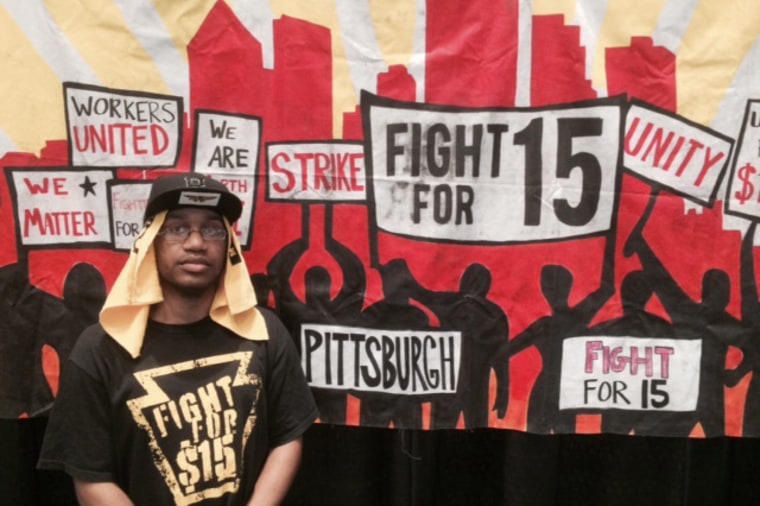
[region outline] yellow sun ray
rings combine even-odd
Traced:
[[[65,127],[63,97],[60,81],[53,71],[29,41],[24,33],[4,9],[0,7],[0,48],[2,48],[2,74],[5,85],[3,92],[0,96],[0,127],[21,152],[38,153],[46,140],[66,138]]]
[[[89,64],[104,86],[160,93],[170,93],[153,60],[130,31],[118,7],[113,3],[100,0],[78,0],[75,6],[68,0],[45,0],[45,5],[59,28],[83,58]]]

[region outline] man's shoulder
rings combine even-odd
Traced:
[[[96,347],[109,337],[107,333],[100,323],[94,323],[83,330],[77,340],[75,347],[84,349]]]
[[[281,319],[277,313],[272,309],[265,306],[259,306],[261,305],[255,307],[264,318],[269,334],[275,333],[287,332]]]
[[[278,317],[274,310],[266,306],[260,305],[256,305],[256,309],[266,318],[269,319],[273,318],[278,319]]]
[[[105,330],[100,323],[94,323],[83,330],[77,339],[70,356],[75,362],[90,361],[99,356],[107,354],[119,353],[122,349]]]
[[[293,338],[281,318],[273,309],[262,306],[256,306],[265,321],[268,337],[267,341],[261,341],[264,345],[271,353],[278,354],[283,351],[287,350],[293,346]]]

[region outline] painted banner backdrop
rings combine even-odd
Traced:
[[[55,398],[59,373],[80,331],[92,323],[140,228],[150,180],[164,173],[204,173],[220,180],[245,202],[236,230],[261,304],[275,308],[293,336],[324,423],[419,429],[494,427],[541,433],[611,433],[677,436],[760,436],[760,297],[757,286],[755,235],[760,203],[760,7],[749,1],[604,0],[469,0],[169,1],[83,0],[74,11],[64,0],[0,1],[0,166],[0,417],[43,416]]]

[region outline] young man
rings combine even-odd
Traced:
[[[145,212],[145,227],[108,296],[98,323],[82,333],[64,368],[59,391],[46,431],[39,467],[63,470],[73,477],[78,498],[83,505],[239,505],[276,504],[284,498],[300,463],[302,434],[317,417],[317,409],[301,370],[299,357],[285,328],[272,312],[256,307],[255,294],[231,224],[241,216],[242,202],[218,182],[194,173],[161,177],[153,183]]]

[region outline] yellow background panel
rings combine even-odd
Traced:
[[[535,15],[564,14],[565,19],[565,23],[571,23],[575,15],[576,1],[574,0],[533,0],[531,4],[532,14]]]
[[[692,120],[706,125],[710,124],[729,87],[738,67],[746,56],[747,52],[760,34],[760,11],[757,0],[736,0],[729,2],[703,0],[698,6],[684,35],[677,58],[676,70],[678,94],[678,112]]]
[[[175,0],[153,0],[154,5],[159,15],[162,19],[167,30],[182,57],[187,61],[187,54],[186,47],[195,35],[211,9],[215,5],[215,0],[201,0],[191,2],[185,1],[180,2]]]
[[[133,37],[118,8],[114,3],[100,0],[78,0],[75,9],[69,0],[46,0],[45,4],[57,25],[98,77],[103,85],[108,87],[139,90],[158,93],[170,93],[152,59],[137,40]]]
[[[635,8],[629,0],[610,0],[599,34],[596,47],[586,49],[595,51],[594,56],[594,63],[592,71],[592,85],[598,89],[606,89],[607,85],[605,66],[605,50],[612,47],[629,47],[632,37],[651,37],[658,23],[660,14],[666,0],[641,0],[635,3]]]
[[[380,50],[387,65],[408,65],[412,54],[416,14],[416,0],[369,0],[370,12],[377,37]]]
[[[62,139],[66,138],[63,99],[60,81],[5,10],[0,8],[0,49],[2,56],[2,77],[4,84],[0,100],[0,127],[20,151],[37,154],[48,139]]]

